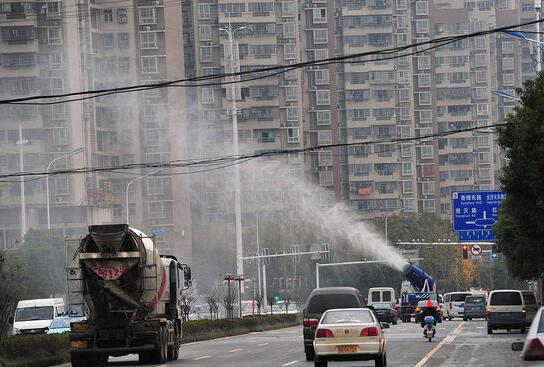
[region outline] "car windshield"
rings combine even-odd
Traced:
[[[494,306],[517,305],[522,305],[522,301],[519,292],[496,292],[491,295],[490,305]]]
[[[324,313],[327,309],[342,308],[354,308],[361,307],[357,300],[357,297],[353,294],[336,294],[320,294],[316,295],[311,298],[307,307],[307,313],[312,314],[320,314]]]
[[[376,309],[389,309],[391,308],[391,304],[389,303],[375,303],[371,305]]]
[[[475,304],[484,304],[485,302],[485,297],[466,297],[466,303]]]
[[[362,310],[348,310],[328,311],[324,316],[320,324],[326,324],[349,323],[373,323],[374,321],[370,311],[361,309]]]
[[[38,307],[34,307],[18,308],[15,315],[15,321],[26,321],[45,320],[49,320],[53,319],[53,306],[42,306]]]
[[[463,293],[461,294],[451,294],[451,302],[464,302],[466,297],[470,295],[469,293]]]
[[[524,303],[527,305],[536,305],[537,303],[536,299],[534,295],[534,294],[527,293],[523,293],[523,295]]]
[[[50,329],[63,328],[69,328],[70,326],[70,322],[76,321],[68,318],[58,318],[54,320],[53,321],[50,326]]]

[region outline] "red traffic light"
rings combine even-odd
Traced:
[[[468,246],[469,245],[465,244],[463,245],[462,246],[462,258],[463,260],[467,260],[469,258],[468,253]]]

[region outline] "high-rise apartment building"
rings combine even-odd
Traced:
[[[108,89],[128,85],[153,83],[184,77],[181,4],[165,3],[161,0],[122,1],[114,2],[24,2],[20,7],[15,4],[2,4],[0,23],[2,38],[0,75],[3,97],[56,94],[65,91]],[[22,124],[24,171],[44,171],[52,160],[51,170],[74,167],[111,167],[140,162],[157,163],[186,158],[187,145],[186,122],[186,98],[182,88],[162,88],[124,94],[111,94],[81,101],[41,106],[3,105],[0,153],[2,170],[20,171],[16,142],[18,125]],[[150,234],[155,234],[159,246],[185,258],[191,254],[191,232],[188,192],[184,179],[174,170],[149,170],[126,171],[121,173],[107,171],[77,175],[55,175],[49,177],[49,192],[45,191],[44,179],[25,181],[26,228],[47,229],[47,194],[49,198],[51,231],[56,234],[82,234],[87,224],[128,222]],[[19,185],[4,183],[1,210],[5,246],[19,238],[20,221],[15,214],[21,211]],[[66,158],[56,159],[82,146],[83,152]]]

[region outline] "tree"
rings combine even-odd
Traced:
[[[9,318],[13,317],[16,306],[17,303],[24,291],[24,270],[20,254],[9,254],[5,251],[0,253],[0,337],[6,334],[9,328]]]
[[[498,128],[499,134],[499,143],[505,151],[508,161],[501,179],[502,188],[507,194],[500,207],[498,221],[493,228],[497,241],[499,251],[505,255],[508,268],[512,274],[521,279],[534,279],[537,274],[537,267],[544,262],[544,249],[542,241],[544,237],[544,192],[542,188],[542,183],[544,168],[544,74],[540,72],[535,80],[526,81],[523,88],[516,91],[521,101],[512,113],[508,115],[505,126]]]
[[[222,300],[225,310],[226,314],[226,318],[234,318],[234,308],[237,302],[237,289],[233,286],[227,288],[224,295]]]
[[[186,291],[181,294],[180,298],[182,317],[182,321],[185,322],[189,321],[190,315],[192,311],[196,298],[193,291]]]
[[[211,320],[212,319],[217,319],[218,317],[219,300],[219,296],[217,290],[218,289],[213,289],[208,292],[208,293],[206,297],[206,301],[208,305]]]

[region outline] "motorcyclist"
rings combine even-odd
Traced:
[[[433,325],[433,336],[436,332],[436,329],[435,329],[438,316],[438,312],[432,300],[428,299],[425,304],[425,307],[422,307],[420,316],[421,326],[423,329],[425,326],[425,322],[424,320],[426,316],[433,316],[434,320]],[[424,335],[425,334],[425,330],[423,330]]]

